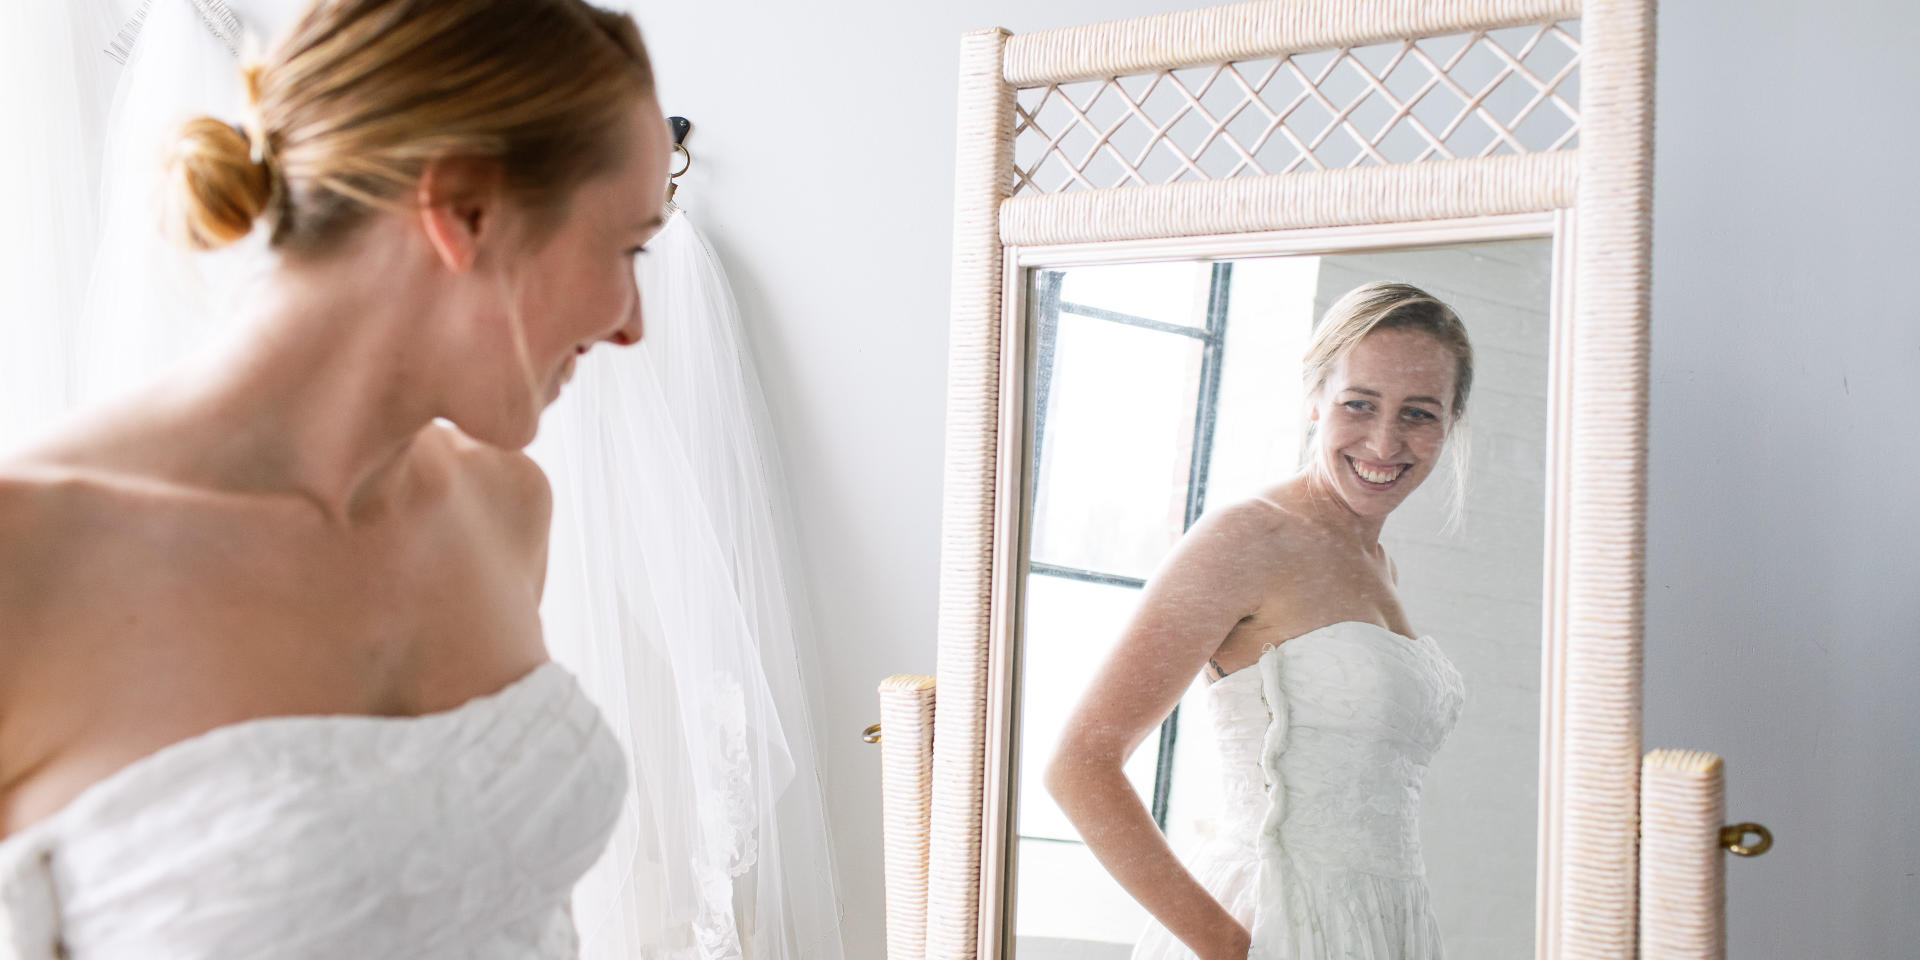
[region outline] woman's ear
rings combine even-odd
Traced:
[[[503,171],[498,161],[483,158],[443,157],[429,161],[423,169],[416,195],[417,206],[423,229],[443,264],[455,274],[469,272],[476,261],[482,237],[497,231],[502,199]]]

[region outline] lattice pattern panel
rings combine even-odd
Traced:
[[[1049,193],[1568,149],[1578,142],[1579,24],[1577,20],[1365,46],[1019,90],[1016,97],[1015,195]]]

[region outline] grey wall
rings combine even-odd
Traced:
[[[1734,957],[1906,957],[1920,937],[1915,836],[1920,836],[1920,697],[1920,591],[1911,554],[1920,533],[1914,474],[1920,466],[1920,319],[1905,284],[1916,268],[1913,101],[1920,75],[1910,52],[1920,13],[1889,1],[1669,0],[1661,11],[1647,679],[1647,744],[1714,749],[1729,757],[1733,814],[1769,823],[1780,837],[1773,854],[1730,865]],[[669,111],[693,118],[695,165],[680,198],[713,238],[741,295],[798,505],[827,688],[820,731],[854,958],[882,955],[877,753],[857,736],[875,717],[874,683],[891,672],[933,670],[957,38],[965,28],[999,25],[1021,32],[1201,5],[1154,0],[1005,0],[927,5],[841,0],[828,3],[640,4]]]
[[[1920,200],[1913,173],[1920,137],[1911,121],[1920,75],[1910,40],[1920,35],[1920,12],[1908,4],[1857,0],[1816,3],[1688,0],[1663,5],[1659,51],[1646,689],[1647,744],[1712,749],[1728,758],[1730,814],[1768,824],[1778,840],[1771,854],[1729,864],[1731,957],[1913,957],[1920,926],[1920,561],[1920,309],[1913,296]]]

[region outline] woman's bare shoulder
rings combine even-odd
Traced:
[[[422,431],[443,455],[442,459],[459,487],[471,492],[476,508],[491,517],[499,519],[513,536],[545,543],[552,512],[552,487],[542,467],[523,451],[503,449],[470,437],[449,422],[435,421]]]
[[[1285,541],[1298,536],[1307,529],[1308,521],[1302,513],[1288,505],[1286,498],[1262,494],[1231,501],[1208,510],[1195,525],[1194,531],[1214,538],[1238,540],[1283,546]]]
[[[1189,532],[1180,553],[1215,569],[1227,563],[1235,575],[1266,595],[1275,583],[1291,581],[1302,569],[1311,569],[1325,560],[1327,537],[1309,509],[1286,489],[1280,488],[1224,503],[1208,511]]]
[[[1183,536],[1156,573],[1156,578],[1183,585],[1181,589],[1191,590],[1207,583],[1206,589],[1237,592],[1251,598],[1266,591],[1266,584],[1277,570],[1284,566],[1300,527],[1298,519],[1261,498],[1253,497],[1222,503],[1208,510]]]
[[[0,472],[36,474],[74,479],[85,473],[97,480],[120,473],[136,480],[152,464],[154,451],[169,451],[177,446],[180,389],[163,380],[128,393],[72,408],[42,423],[0,452]]]
[[[99,528],[100,511],[88,505],[99,501],[98,486],[85,473],[48,463],[12,457],[0,459],[0,609],[7,613],[0,617],[0,675],[10,675],[28,635],[48,610],[65,601],[61,571],[71,566],[70,561],[89,553],[86,544],[91,532]]]
[[[111,485],[103,482],[100,472],[85,465],[68,463],[29,454],[0,454],[0,566],[13,566],[8,561],[19,559],[10,552],[34,546],[45,532],[61,529],[80,507],[111,492]]]

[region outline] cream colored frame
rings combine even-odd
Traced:
[[[1549,480],[1539,946],[1542,958],[1620,958],[1634,955],[1641,684],[1652,113],[1653,3],[1638,0],[1274,0],[1018,36],[997,29],[967,34],[962,44],[938,647],[939,708],[936,712],[926,957],[957,960],[1001,955],[1011,658],[1022,507],[1023,264],[1043,255],[1057,266],[1074,258],[1138,259],[1183,246],[1196,255],[1227,256],[1232,249],[1309,248],[1341,230],[1379,237],[1463,226],[1471,232],[1506,217],[1559,214],[1556,275],[1573,277],[1556,291],[1556,313],[1571,318],[1559,349]],[[1581,18],[1581,143],[1577,150],[1012,198],[1014,92],[1025,87],[1576,18]],[[1563,227],[1568,216],[1579,223],[1577,243]]]

